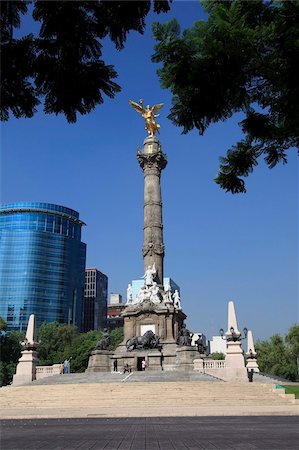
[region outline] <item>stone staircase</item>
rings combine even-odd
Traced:
[[[299,401],[295,400],[293,395],[286,395],[283,389],[275,389],[274,385],[258,383],[227,383],[216,381],[211,381],[186,379],[186,373],[184,380],[173,377],[173,381],[169,381],[169,374],[162,380],[151,382],[145,377],[150,377],[150,373],[146,374],[134,373],[125,378],[123,374],[94,374],[103,382],[82,382],[87,376],[83,374],[60,376],[61,382],[49,378],[47,385],[45,379],[27,386],[7,387],[0,388],[0,418],[70,418],[115,417],[206,416],[263,415],[299,415]]]
[[[178,372],[172,371],[163,372],[137,371],[129,374],[128,373],[124,374],[121,372],[101,372],[79,373],[74,373],[63,375],[56,375],[38,380],[30,384],[30,386],[34,385],[65,384],[107,383],[124,382],[128,383],[135,382],[158,382],[181,381],[213,381],[217,382],[222,381],[209,375],[192,372]]]
[[[288,384],[292,385],[293,383],[289,380],[273,375],[266,374],[259,372],[261,373],[254,373],[253,380],[253,382],[262,383],[268,383],[278,385],[284,384],[282,385]]]

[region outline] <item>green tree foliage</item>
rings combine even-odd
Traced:
[[[215,352],[210,355],[213,360],[225,360],[225,355],[221,352]]]
[[[77,329],[74,325],[59,324],[58,322],[54,322],[50,323],[42,323],[37,332],[38,339],[41,343],[38,350],[40,362],[40,365],[50,365],[63,362],[65,358],[72,356],[71,353],[73,349],[75,339],[79,333]]]
[[[285,338],[286,343],[289,345],[292,356],[297,365],[297,374],[299,379],[299,325],[297,324],[291,327],[287,334]]]
[[[0,332],[5,331],[7,327],[7,324],[4,319],[0,316]]]
[[[82,1],[76,0],[70,1],[10,0],[1,2],[1,120],[8,120],[10,112],[17,118],[24,117],[32,117],[37,110],[37,106],[43,101],[44,113],[64,114],[69,122],[75,122],[77,113],[87,114],[104,101],[103,95],[112,98],[120,91],[120,86],[113,81],[118,75],[113,66],[106,64],[102,58],[102,40],[108,36],[118,50],[122,50],[128,33],[133,30],[143,34],[145,27],[145,18],[153,2],[154,12],[168,12],[170,1]],[[29,34],[19,39],[15,38],[15,29],[20,27],[22,15],[32,12],[33,19],[41,25],[38,36]]]
[[[6,323],[0,316],[0,320],[1,330],[3,331],[0,335],[0,351],[1,349],[0,357],[0,385],[6,385],[10,383],[15,372],[17,363],[21,355],[21,347],[20,343],[24,338],[26,334],[14,331],[7,333],[3,332],[6,328]]]
[[[97,331],[88,331],[90,332],[78,334],[75,339],[69,355],[66,354],[65,356],[68,357],[72,356],[71,365],[71,372],[84,372],[88,365],[89,356],[91,352],[95,347],[97,343],[101,336],[101,332]]]
[[[95,349],[97,342],[102,338],[102,332],[96,331],[88,331],[90,332],[78,334],[75,339],[72,348],[69,355],[65,353],[65,357],[72,356],[71,367],[71,372],[84,372],[88,365],[88,362],[91,351]],[[110,342],[109,349],[113,352],[123,339],[123,328],[117,328],[110,333]]]
[[[113,330],[112,330],[110,334],[110,343],[109,347],[111,351],[114,351],[117,347],[122,341],[124,336],[123,333],[123,328],[117,328]]]
[[[225,1],[210,0],[201,2],[209,15],[207,21],[196,22],[192,28],[184,31],[182,35],[177,21],[173,20],[163,25],[157,23],[153,24],[154,37],[158,42],[152,60],[163,64],[158,71],[162,88],[169,88],[173,95],[171,112],[169,117],[175,125],[183,127],[183,134],[195,128],[202,135],[211,123],[226,120],[239,111],[245,114],[245,118],[240,124],[244,135],[243,139],[227,151],[227,156],[220,158],[220,171],[215,181],[224,189],[233,193],[246,192],[243,177],[247,177],[258,163],[258,159],[262,156],[270,169],[278,163],[287,163],[287,149],[299,146],[299,15],[299,0],[278,1],[274,0],[229,0]]]
[[[87,367],[89,357],[91,352],[96,346],[97,342],[102,338],[102,331],[90,331],[86,333],[79,333],[77,329],[74,325],[70,325],[60,324],[56,322],[44,323],[38,328],[38,338],[41,342],[39,350],[40,365],[49,365],[61,363],[66,359],[72,358],[71,363],[71,372],[84,372]],[[123,339],[123,328],[113,330],[110,334],[110,344],[109,349],[113,351]]]
[[[86,333],[79,333],[77,329],[74,325],[59,324],[57,321],[50,323],[44,323],[37,329],[37,334],[40,345],[38,349],[39,359],[39,365],[51,365],[61,363],[66,359],[71,358],[71,372],[84,372],[87,367],[90,354],[102,336],[102,331],[90,331]],[[20,357],[21,348],[20,343],[24,338],[24,334],[14,331],[6,334],[4,332],[0,335],[1,341],[1,351],[0,378],[3,384],[9,384],[15,371],[17,362]],[[109,349],[114,351],[123,339],[123,328],[117,328],[110,333],[110,344]],[[7,323],[0,318],[0,324],[4,330]]]
[[[257,341],[255,348],[257,352],[257,359],[260,371],[269,374],[280,376],[294,381],[297,376],[297,367],[291,347],[287,343],[287,337],[285,342],[282,337],[276,334],[267,341]],[[293,327],[289,330],[291,331]]]

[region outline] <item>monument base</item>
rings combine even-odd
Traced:
[[[184,371],[193,371],[194,369],[194,360],[200,358],[200,354],[198,352],[196,347],[188,346],[183,346],[176,349],[176,362],[177,370]]]
[[[225,367],[223,377],[222,379],[225,381],[248,382],[247,370],[245,367],[245,363],[243,353],[241,346],[241,340],[235,341],[227,341],[227,352],[225,358]]]
[[[113,359],[117,361],[117,367],[118,371],[124,371],[127,364],[132,371],[142,371],[142,361],[145,361],[147,371],[159,371],[163,370],[163,357],[160,351],[153,349],[147,349],[149,350],[142,349],[144,350],[128,351],[124,352],[120,351],[116,351],[113,357]]]
[[[16,386],[25,384],[30,383],[36,379],[36,367],[39,362],[38,355],[37,351],[31,350],[25,350],[21,352],[21,358],[20,358],[16,369],[16,373],[13,377],[12,385]]]
[[[127,364],[134,371],[142,370],[142,361],[146,361],[147,371],[176,370],[193,370],[193,362],[192,357],[199,354],[194,347],[189,347],[186,351],[189,356],[183,356],[184,352],[180,354],[179,358],[183,364],[182,369],[178,359],[177,349],[181,349],[176,342],[178,338],[181,327],[186,316],[181,310],[175,309],[174,305],[169,305],[165,303],[155,304],[150,301],[145,301],[139,304],[133,304],[127,307],[122,314],[124,318],[124,341],[116,348],[113,358],[117,360],[117,369],[122,372]],[[142,336],[144,333],[144,329],[151,329],[160,339],[161,348],[139,348],[131,349],[126,346],[129,340],[135,336]]]
[[[172,344],[167,344],[160,350],[152,349],[144,350],[146,349],[134,350],[129,352],[123,344],[119,346],[113,356],[113,360],[117,360],[117,367],[118,371],[123,371],[126,365],[130,367],[132,371],[137,371],[142,370],[142,360],[146,361],[146,371],[188,371],[192,372],[194,369],[194,361],[201,357],[197,350],[197,347],[192,346],[179,347],[174,343]]]
[[[260,371],[258,366],[257,361],[256,359],[249,359],[247,360],[246,369],[249,371],[253,369],[253,370],[255,373],[259,373]]]
[[[87,373],[96,372],[108,372],[112,371],[112,360],[114,353],[110,351],[106,350],[95,350],[91,352],[91,357],[90,355],[89,360],[88,367],[85,372]]]
[[[201,358],[199,358],[195,360],[194,361],[194,371],[198,372],[199,373],[203,374],[205,373],[204,366],[204,359],[200,357]]]

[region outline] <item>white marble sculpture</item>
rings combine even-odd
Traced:
[[[145,274],[141,277],[144,278],[144,285],[147,287],[152,286],[157,273],[156,271],[155,264],[155,262],[152,266],[148,266],[148,267],[145,272]]]
[[[173,300],[174,306],[175,308],[180,310],[182,309],[181,307],[181,303],[179,294],[178,290],[175,290],[174,294],[173,295]]]
[[[135,300],[134,303],[141,303],[145,300],[147,296],[146,294],[146,290],[144,286],[142,286],[139,290],[139,291]]]
[[[169,303],[173,304],[172,293],[172,291],[170,283],[168,281],[168,283],[165,287],[164,292],[163,299],[165,303]]]
[[[153,282],[153,284],[150,288],[151,295],[150,296],[150,301],[151,301],[156,304],[161,302],[161,299],[159,295],[159,291],[160,291],[159,287],[156,282]]]
[[[129,282],[127,289],[127,304],[132,304],[133,299],[132,286]]]

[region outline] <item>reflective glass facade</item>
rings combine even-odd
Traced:
[[[48,322],[57,321],[61,323],[74,323],[81,329],[84,288],[86,245],[81,242],[81,228],[84,224],[79,218],[78,212],[62,206],[46,203],[23,202],[10,204],[0,205],[0,314],[8,325],[8,329],[26,330],[30,313],[36,315],[38,325],[44,321]]]
[[[103,329],[107,323],[107,303],[108,281],[108,277],[97,269],[93,268],[87,268],[85,272],[85,281],[84,304],[84,320],[83,331],[87,332],[91,330],[96,330]]]

